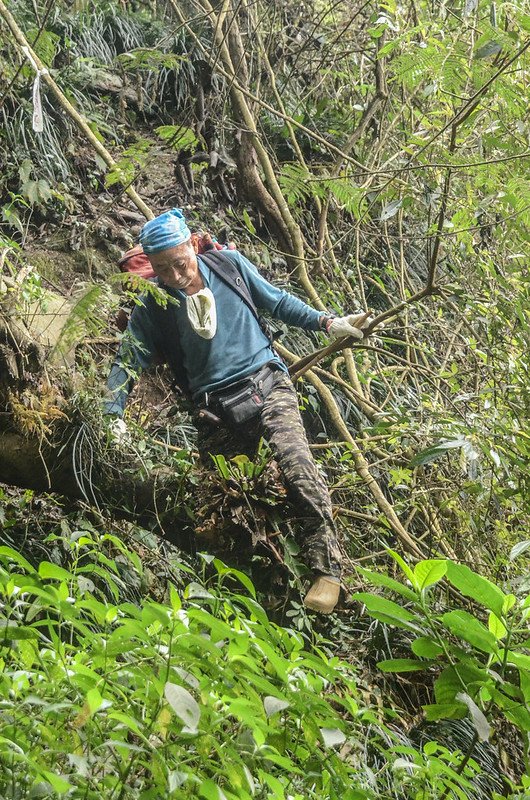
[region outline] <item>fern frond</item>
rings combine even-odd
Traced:
[[[178,305],[179,301],[171,296],[156,283],[150,280],[144,278],[134,273],[117,273],[109,279],[109,283],[120,283],[130,298],[137,304],[142,304],[142,296],[148,295],[152,297],[158,305],[166,308],[168,304]]]
[[[97,335],[103,330],[106,324],[106,320],[101,313],[102,302],[107,292],[106,286],[90,285],[73,305],[63,326],[60,334],[51,354],[52,357],[58,353],[66,353],[73,345],[87,335]]]

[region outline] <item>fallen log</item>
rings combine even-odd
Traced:
[[[113,453],[111,448],[99,447],[96,429],[61,419],[55,428],[61,427],[60,437],[55,429],[52,434],[26,435],[16,430],[12,412],[0,412],[0,483],[41,492],[53,492],[73,500],[82,500],[100,511],[111,508],[114,516],[135,520],[151,528],[155,522],[158,531],[177,543],[179,532],[186,526],[188,519],[179,499],[182,495],[182,483],[186,478],[165,467],[154,470],[148,475],[130,469],[135,454],[122,449]]]

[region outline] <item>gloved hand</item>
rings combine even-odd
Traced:
[[[342,317],[337,317],[332,319],[327,328],[329,335],[335,338],[340,338],[346,336],[350,336],[357,339],[362,339],[365,335],[364,331],[371,323],[373,319],[369,312],[361,312],[363,313],[352,314]]]
[[[126,424],[123,419],[116,417],[110,421],[108,428],[108,433],[111,443],[116,446],[123,446],[129,444],[131,441],[131,437]]]

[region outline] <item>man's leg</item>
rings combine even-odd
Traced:
[[[277,371],[273,387],[266,399],[261,416],[261,421],[265,438],[269,441],[276,459],[283,473],[289,490],[304,522],[303,554],[308,565],[315,573],[339,579],[341,572],[341,558],[332,511],[331,499],[325,482],[312,456],[299,410],[296,392],[288,376],[284,372]]]

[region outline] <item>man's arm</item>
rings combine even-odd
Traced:
[[[121,417],[123,415],[127,399],[140,372],[151,365],[156,351],[155,340],[155,333],[149,313],[150,297],[143,297],[144,305],[136,306],[132,313],[108,377],[107,384],[107,398],[104,404],[104,413]]]
[[[230,250],[223,255],[233,258],[250,292],[256,307],[268,311],[275,318],[290,325],[308,330],[322,330],[321,321],[326,315],[310,306],[295,296],[275,286],[269,282],[258,272],[256,267],[251,262],[238,252]]]

